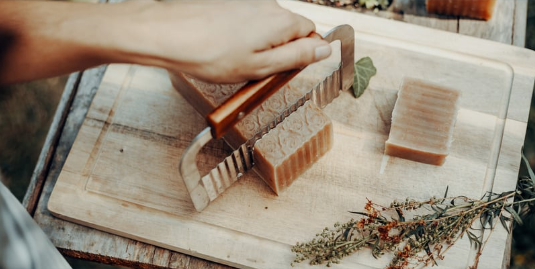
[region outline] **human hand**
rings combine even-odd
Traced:
[[[326,41],[305,37],[316,29],[310,20],[282,8],[274,1],[239,1],[235,0],[203,1],[182,0],[169,2],[149,1],[130,1],[114,4],[94,4],[57,1],[0,1],[0,18],[7,18],[0,21],[0,84],[17,82],[60,75],[107,63],[131,63],[162,67],[174,72],[185,72],[209,82],[228,83],[261,78],[282,71],[304,66],[327,57],[332,52]]]
[[[275,1],[244,1],[226,0],[224,1],[196,1],[144,2],[132,1],[118,4],[123,10],[123,17],[119,16],[116,19],[125,23],[125,36],[116,42],[124,42],[120,47],[129,52],[124,61],[164,67],[172,72],[185,72],[204,80],[219,83],[229,83],[261,78],[282,71],[302,67],[329,56],[332,50],[326,41],[306,36],[315,30],[315,26],[310,20],[282,8]]]

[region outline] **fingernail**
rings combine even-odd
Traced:
[[[315,50],[315,59],[316,61],[324,59],[331,55],[331,46],[329,45],[321,45],[323,46],[316,47]]]

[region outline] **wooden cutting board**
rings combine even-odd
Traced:
[[[356,30],[356,58],[371,56],[378,70],[367,91],[358,100],[346,91],[324,110],[334,122],[334,148],[280,196],[276,196],[254,173],[248,173],[212,204],[201,213],[195,211],[177,169],[181,154],[191,141],[205,126],[204,121],[186,101],[172,88],[165,70],[133,65],[110,65],[56,184],[48,205],[51,212],[56,216],[102,230],[233,266],[256,268],[288,268],[294,257],[289,248],[297,242],[309,240],[318,232],[337,221],[346,221],[353,217],[348,211],[362,210],[367,198],[377,203],[388,205],[392,200],[405,198],[426,199],[432,196],[441,196],[449,185],[450,195],[464,195],[476,198],[487,190],[503,191],[515,188],[529,105],[534,76],[517,73],[513,82],[512,69],[505,64],[366,32],[356,23],[349,21]],[[444,166],[439,167],[393,158],[383,161],[384,143],[388,136],[391,114],[396,98],[397,90],[404,76],[421,78],[462,90],[463,95],[451,153]],[[500,227],[493,232],[480,262],[480,268],[499,268],[504,254],[506,231]],[[440,268],[459,268],[471,263],[470,242],[465,238],[448,251],[445,260],[439,262]],[[214,141],[202,150],[198,159],[201,170],[211,168],[230,152],[222,141]],[[390,256],[375,260],[367,250],[343,260],[339,268],[382,268],[388,263]],[[324,31],[334,26],[317,19],[318,31]],[[285,2],[286,7],[293,9],[309,5]],[[318,13],[316,7],[303,11],[312,18]]]

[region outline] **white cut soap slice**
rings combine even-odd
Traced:
[[[255,147],[255,159],[258,160],[254,170],[273,190],[277,195],[281,192],[332,147],[332,124],[322,111],[309,101],[305,108],[300,108],[282,123],[284,127],[276,128],[259,141]],[[253,111],[241,120],[227,132],[224,138],[232,148],[236,148],[245,142],[259,131],[261,127],[271,122],[287,108],[301,98],[317,84],[323,81],[338,69],[340,61],[340,49],[334,46],[332,55],[327,59],[314,64],[310,65]],[[215,84],[204,82],[185,74],[169,74],[175,89],[204,117],[245,84]],[[295,131],[298,126],[302,128],[300,134]],[[273,158],[274,154],[280,154],[282,158]],[[274,144],[268,144],[273,140],[279,141]]]
[[[308,101],[301,107],[259,140],[255,145],[254,155],[255,165],[260,175],[264,180],[277,194],[289,186],[300,175],[305,171],[323,155],[332,148],[333,142],[333,128],[331,120],[316,106],[312,102]]]
[[[405,78],[401,87],[398,93],[398,97],[392,115],[392,122],[389,136],[385,146],[385,154],[410,160],[435,165],[442,165],[449,153],[451,144],[457,115],[460,105],[460,99],[461,95],[460,91],[448,88],[428,82],[423,80],[411,78]]]

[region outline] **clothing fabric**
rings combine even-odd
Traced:
[[[30,268],[41,269],[39,268],[48,269],[53,268],[62,269],[71,267],[28,213],[25,209],[6,187],[0,181],[0,269],[26,269]]]

